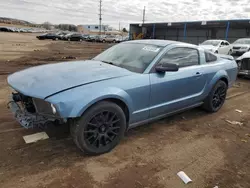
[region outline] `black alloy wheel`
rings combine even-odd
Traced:
[[[228,88],[224,87],[224,84],[222,84],[215,90],[212,101],[212,106],[213,104],[214,109],[220,108],[224,102],[226,97],[226,89]]]
[[[89,146],[90,146],[97,149],[101,147],[105,147],[109,144],[114,141],[119,133],[120,128],[119,123],[120,120],[115,113],[108,111],[104,111],[95,115],[88,123],[84,131],[84,136]]]
[[[227,91],[228,87],[224,80],[219,80],[212,89],[207,97],[204,102],[203,107],[206,110],[210,112],[217,112],[223,105],[226,99]]]
[[[79,120],[72,123],[71,128],[71,133],[74,141],[79,148],[86,153],[93,155],[96,155],[108,152],[114,148],[119,142],[122,138],[126,129],[126,118],[124,113],[120,106],[114,103],[106,101],[103,101],[96,104],[86,111],[83,115]]]

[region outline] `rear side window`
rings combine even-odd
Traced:
[[[199,63],[199,57],[198,52],[197,50],[192,48],[179,47],[170,50],[164,55],[160,62],[161,63],[165,62],[170,63],[176,64],[180,67],[185,67],[189,66],[198,65]]]
[[[216,61],[217,59],[217,57],[213,54],[209,52],[206,52],[205,50],[205,59],[207,63]]]

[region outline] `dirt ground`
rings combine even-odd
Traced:
[[[78,150],[69,136],[67,127],[54,127],[47,130],[50,139],[31,144],[25,144],[22,136],[37,132],[37,130],[26,130],[18,125],[6,107],[10,91],[6,82],[7,75],[15,71],[31,66],[69,60],[89,59],[110,46],[106,44],[99,44],[83,42],[47,41],[40,41],[36,39],[34,34],[0,33],[0,146],[0,188],[7,188],[85,188],[166,188],[213,188],[217,186],[221,188],[250,188],[250,115],[250,80],[241,79],[229,90],[226,102],[222,109],[217,113],[209,114],[199,109],[194,109],[157,122],[130,130],[120,144],[111,152],[100,156],[90,157],[83,154]],[[194,181],[186,186],[175,174],[182,170]],[[226,120],[243,122],[242,126],[230,124]],[[236,108],[242,111],[242,113],[236,112]]]

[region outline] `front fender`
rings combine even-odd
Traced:
[[[79,87],[69,90],[63,92],[48,98],[47,101],[53,103],[57,108],[60,114],[63,118],[75,117],[79,117],[92,105],[99,101],[107,99],[118,99],[124,102],[127,105],[130,115],[132,111],[133,113],[133,103],[131,98],[126,91],[123,90],[119,88],[113,87],[111,87],[101,88],[97,90],[92,88],[90,84],[85,86]]]
[[[131,99],[129,95],[124,91],[118,88],[112,88],[113,91],[116,91],[115,95],[112,91],[107,92],[97,95],[94,97],[89,98],[89,101],[91,102],[86,102],[75,106],[72,111],[70,115],[70,117],[78,117],[82,115],[88,108],[97,102],[102,100],[109,99],[118,99],[124,102],[128,108],[129,112],[129,113],[133,111],[133,104]]]

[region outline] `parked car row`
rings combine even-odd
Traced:
[[[77,41],[85,41],[94,42],[98,42],[107,43],[105,42],[113,43],[117,43],[128,40],[128,36],[126,37],[121,36],[105,35],[89,35],[77,33],[60,32],[56,33],[47,33],[36,37],[40,40],[50,39],[55,40],[60,40]]]
[[[238,66],[238,74],[239,76],[250,77],[250,38],[242,38],[235,41],[235,42],[231,44],[227,41],[223,40],[208,40],[203,42],[200,46],[209,51],[220,54],[226,54],[235,56],[236,61]]]
[[[44,32],[47,31],[41,28],[20,28],[12,27],[0,26],[0,32],[17,32],[32,33]]]
[[[207,40],[200,44],[199,46],[203,47],[205,49],[210,51],[214,53],[222,54],[235,55],[241,55],[250,50],[250,38],[242,38],[237,40],[233,43],[231,45],[228,41],[224,40]]]

